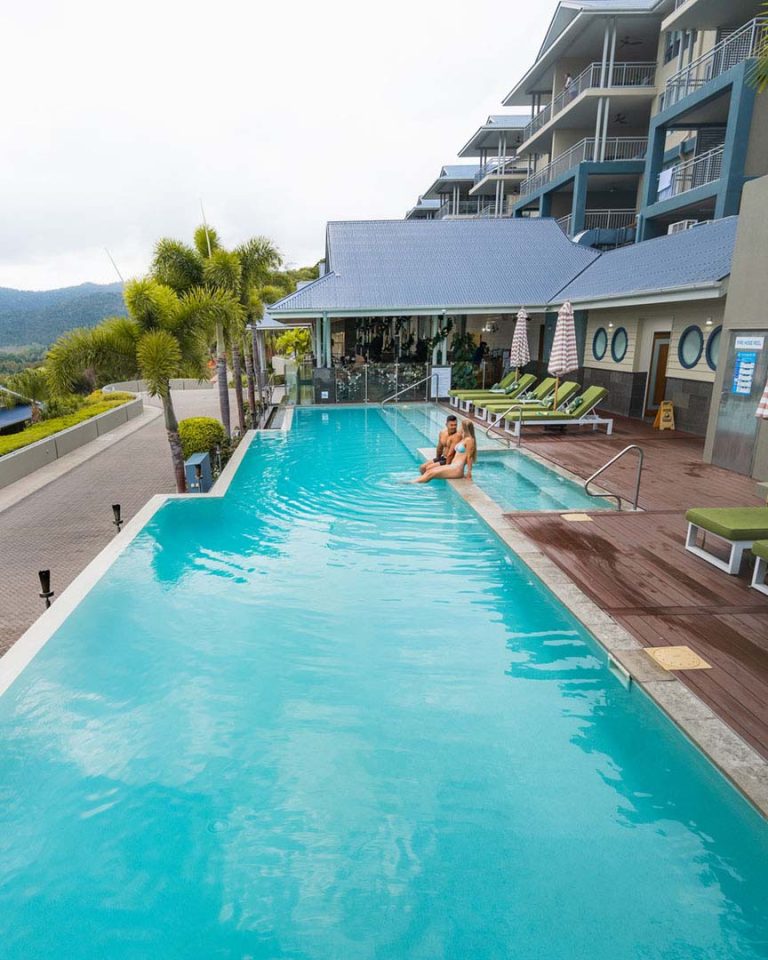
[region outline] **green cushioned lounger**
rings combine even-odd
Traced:
[[[755,541],[768,540],[768,507],[693,508],[687,511],[688,531],[685,549],[732,575],[738,574],[744,552],[754,546]],[[702,531],[727,542],[730,546],[729,560],[725,561],[697,544],[698,533]]]
[[[513,405],[521,407],[532,412],[536,410],[550,410],[554,401],[554,383],[553,389],[541,398],[523,399],[518,401]],[[559,409],[576,396],[581,388],[579,384],[573,381],[565,381],[559,384],[557,392],[557,403]],[[503,400],[489,402],[482,405],[486,410],[496,414],[502,413],[509,409],[513,404],[512,402],[504,404]]]
[[[491,395],[486,399],[472,401],[476,409],[489,409],[494,408],[498,411],[506,410],[515,400],[519,403],[528,402],[541,402],[552,396],[556,382],[554,378],[545,378],[534,388],[526,391],[516,397],[501,397],[497,395]]]
[[[517,381],[512,380],[504,388],[504,393],[497,390],[453,390],[449,391],[449,395],[463,401],[468,400],[474,402],[478,399],[495,399],[504,400],[506,397],[512,399],[531,387],[536,382],[536,377],[531,374],[525,374]]]
[[[494,388],[505,389],[512,386],[516,380],[517,374],[517,370],[511,370],[496,384],[493,385]],[[480,389],[481,388],[467,390],[459,388],[448,391],[450,397],[458,397],[463,395],[480,394],[490,393],[490,388]]]
[[[751,584],[752,588],[768,596],[768,584],[766,584],[766,574],[768,574],[768,539],[754,542],[751,549],[756,560],[752,582]]]
[[[577,397],[573,395],[578,392],[578,385],[573,384],[576,389],[571,391],[560,403],[560,390],[558,390],[558,408],[554,410],[524,410],[523,417],[523,422],[533,422],[553,420],[563,422],[579,420],[589,414],[607,395],[607,389],[599,387],[590,387]],[[519,416],[517,412],[512,412],[504,418],[511,422],[518,420]],[[569,383],[563,383],[560,389],[572,385]]]

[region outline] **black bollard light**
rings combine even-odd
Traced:
[[[116,532],[119,533],[124,522],[121,517],[121,504],[113,504],[112,509],[114,518],[112,522],[116,528]]]
[[[51,606],[51,599],[54,595],[54,591],[51,588],[51,575],[50,570],[42,570],[38,572],[41,590],[39,596],[46,601],[45,602],[46,609]]]

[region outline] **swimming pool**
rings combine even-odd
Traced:
[[[562,606],[445,485],[405,486],[416,461],[375,409],[297,410],[290,435],[254,441],[224,498],[168,501],[0,699],[0,953],[4,960],[54,956],[70,960],[204,958],[547,960],[751,960],[768,956],[768,832],[761,818],[638,690],[626,691],[608,670],[603,653]]]
[[[505,511],[550,511],[615,509],[615,502],[588,496],[581,485],[542,464],[530,456],[516,449],[505,449],[498,441],[486,435],[484,430],[478,427],[477,438],[479,457],[473,472],[473,481]],[[416,449],[435,445],[438,436],[445,424],[446,413],[432,404],[400,404],[384,409],[383,416],[392,429],[409,448]]]

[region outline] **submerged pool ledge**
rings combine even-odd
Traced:
[[[512,550],[574,616],[589,630],[611,659],[628,673],[632,680],[682,731],[750,802],[768,820],[768,762],[736,733],[672,673],[663,669],[651,659],[640,642],[588,597],[534,542],[509,524],[501,507],[474,483],[463,480],[447,480],[450,486],[505,545]]]

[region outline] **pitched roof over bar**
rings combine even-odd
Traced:
[[[326,312],[338,315],[433,314],[441,312],[476,313],[545,305],[570,281],[600,255],[595,250],[573,244],[552,219],[515,219],[471,220],[329,222],[326,249],[329,273],[269,308],[272,316],[317,316]]]
[[[610,300],[610,306],[617,306],[617,300],[627,301],[634,300],[668,302],[676,298],[687,300],[723,296],[723,282],[730,274],[738,217],[731,217],[702,224],[677,234],[626,246],[604,254],[560,293],[561,299],[569,299],[582,306],[598,307],[602,301]]]
[[[523,219],[415,221],[360,221],[328,223],[326,246],[329,273],[270,307],[270,314],[279,319],[303,317],[415,314],[508,312],[523,306],[540,311],[569,299],[583,309],[635,303],[669,302],[721,297],[730,271],[738,217],[732,217],[695,227],[685,232],[603,253],[571,242],[552,219]]]

